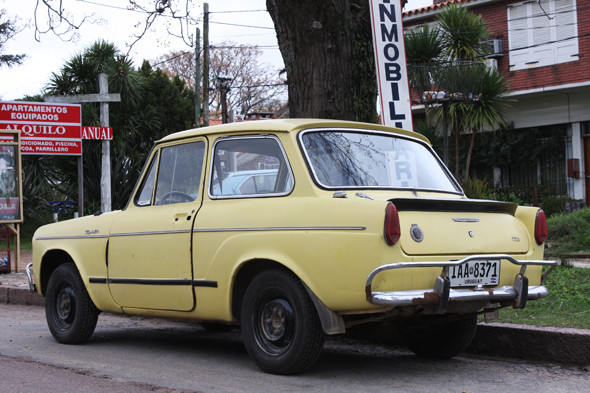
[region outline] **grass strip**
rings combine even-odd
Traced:
[[[526,308],[517,310],[510,308],[500,309],[498,322],[522,324],[541,326],[561,327],[585,329],[590,329],[590,268],[584,268],[562,265],[554,269],[547,278],[546,285],[549,291],[549,296],[543,299],[527,302]]]

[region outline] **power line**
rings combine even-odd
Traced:
[[[210,45],[209,48],[212,49],[231,49],[254,48],[279,49],[278,45],[274,46],[244,46],[246,45],[240,46],[228,46],[226,47]],[[181,57],[185,55],[191,55],[194,53],[192,52],[183,52],[179,54],[170,58],[164,60],[160,62],[149,65],[152,67],[155,67],[162,64],[175,59]]]
[[[277,49],[280,47],[277,45],[249,45],[229,46],[218,46],[210,45],[209,48],[212,49],[240,49],[244,48],[244,49],[248,48],[267,49]]]
[[[274,27],[268,27],[256,26],[246,25],[227,23],[223,22],[219,22],[209,21],[209,23],[213,23],[215,24],[232,26],[241,27],[252,28],[263,29],[267,29],[274,30]]]
[[[156,63],[152,65],[150,65],[152,68],[162,64],[173,60],[188,54],[193,54],[193,52],[183,52],[179,54],[170,58],[164,60],[158,63]]]
[[[242,86],[230,87],[233,89],[249,88],[268,87],[287,86],[287,84],[285,83],[282,83],[278,84],[274,84],[256,85],[246,86]]]
[[[267,12],[267,10],[236,10],[232,11],[209,11],[210,14],[217,13],[241,13],[260,12]]]
[[[100,3],[86,0],[77,0],[77,1],[108,8],[116,9],[124,11],[139,13],[144,14],[154,13],[158,13],[156,10],[152,11],[144,11],[135,9],[131,9],[126,7],[120,7],[107,4]],[[159,13],[159,16],[168,18],[181,19],[188,19],[188,15],[177,17],[175,17],[171,15],[167,15]]]

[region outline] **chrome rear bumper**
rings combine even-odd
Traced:
[[[368,303],[387,306],[403,306],[433,304],[438,304],[438,313],[444,314],[450,301],[466,302],[487,300],[493,303],[513,300],[513,308],[524,308],[527,301],[546,297],[549,293],[543,284],[548,274],[557,265],[557,261],[531,260],[520,261],[508,255],[502,254],[486,254],[484,255],[471,255],[460,260],[450,261],[400,262],[381,266],[371,272],[367,279],[366,286],[366,295]],[[493,287],[487,287],[477,286],[472,289],[450,289],[450,281],[448,277],[449,267],[458,266],[473,260],[488,260],[496,259],[507,260],[513,264],[521,266],[520,272],[516,275],[513,286]],[[436,279],[433,288],[405,291],[379,292],[372,292],[372,283],[375,277],[382,271],[406,268],[420,268],[423,267],[442,267],[442,272]],[[526,267],[530,265],[545,265],[549,267],[542,276],[540,285],[529,287],[528,279],[525,275]]]

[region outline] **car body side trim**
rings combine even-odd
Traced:
[[[251,231],[304,231],[327,230],[364,230],[367,228],[363,226],[323,226],[321,227],[264,227],[242,228],[220,228],[198,229],[193,229],[192,233],[203,232],[228,232]],[[191,233],[191,230],[160,231],[146,232],[115,233],[108,235],[92,236],[70,236],[44,237],[36,238],[36,240],[48,240],[71,239],[89,239],[114,237],[139,236],[173,234]]]
[[[176,230],[164,231],[142,232],[117,233],[110,234],[110,237],[117,237],[132,236],[153,235],[173,234],[190,233],[191,231],[192,230],[189,229],[185,230]]]
[[[35,240],[52,240],[73,239],[101,239],[108,238],[108,235],[89,235],[85,236],[62,236],[42,237],[36,237]]]
[[[243,228],[228,228],[206,229],[193,229],[193,232],[229,232],[252,231],[307,231],[330,230],[364,230],[367,228],[363,226],[327,226],[323,227],[265,227]]]
[[[182,285],[197,287],[206,287],[217,288],[218,284],[217,281],[203,280],[179,279],[136,279],[114,278],[89,277],[89,282],[95,284],[123,284],[146,285],[161,285],[184,286]]]

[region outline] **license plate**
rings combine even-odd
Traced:
[[[478,261],[470,261],[458,266],[449,267],[449,276],[451,284],[451,287],[464,287],[480,285],[487,286],[493,286],[498,285],[500,272],[500,260],[489,260],[485,261],[482,260]]]

